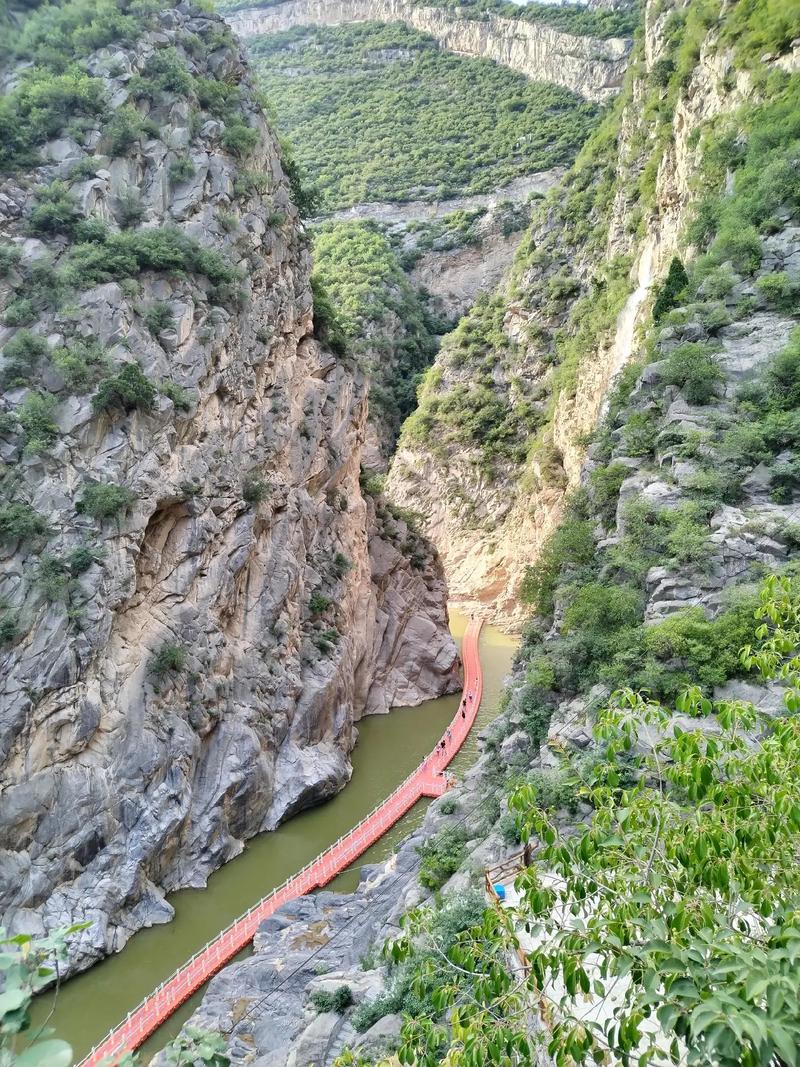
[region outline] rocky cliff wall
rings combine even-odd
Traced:
[[[0,192],[6,271],[3,281],[2,522],[0,737],[0,908],[9,929],[40,930],[87,919],[92,925],[73,942],[72,968],[120,948],[133,930],[171,917],[164,891],[203,884],[210,871],[241,851],[245,839],[338,790],[347,780],[357,718],[445,693],[456,685],[456,652],[448,631],[442,570],[430,546],[414,537],[414,562],[409,559],[407,530],[360,494],[359,475],[367,406],[363,377],[316,338],[306,241],[280,161],[279,148],[255,101],[243,58],[221,21],[184,3],[148,18],[132,46],[113,45],[80,59],[103,95],[105,111],[42,146],[42,165],[4,180]],[[37,221],[37,207],[60,203],[59,220]],[[25,329],[13,309],[32,296]],[[33,289],[46,267],[49,285]]]
[[[612,380],[637,351],[641,318],[649,310],[652,283],[663,276],[691,213],[701,152],[696,133],[701,123],[736,109],[747,97],[751,76],[735,68],[732,48],[719,49],[713,35],[708,38],[667,119],[660,118],[654,102],[667,97],[667,89],[653,84],[652,72],[671,46],[665,34],[671,9],[657,13],[647,4],[644,38],[620,100],[577,164],[537,214],[518,257],[515,275],[502,300],[504,340],[493,340],[491,358],[484,343],[479,354],[493,362],[483,381],[497,401],[518,414],[517,448],[486,464],[480,438],[458,446],[420,444],[419,434],[404,434],[386,486],[394,500],[427,516],[426,529],[441,550],[453,600],[468,610],[482,610],[507,626],[516,627],[526,615],[518,595],[526,570],[559,522],[565,491],[578,484],[588,436],[595,430]],[[464,361],[446,341],[430,381],[428,407],[445,404],[478,373],[478,354]],[[649,170],[653,186],[644,199],[638,190]]]
[[[333,25],[360,21],[403,22],[432,36],[448,49],[467,56],[490,59],[537,80],[561,85],[592,100],[608,101],[619,91],[631,43],[625,39],[600,39],[567,34],[542,24],[491,16],[478,20],[463,18],[441,8],[420,6],[400,0],[288,0],[283,4],[266,8],[255,7],[230,13],[227,18],[235,33],[241,37],[277,33],[298,25]]]

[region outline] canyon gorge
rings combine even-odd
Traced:
[[[793,749],[800,696],[800,464],[800,11],[792,0],[655,0],[516,13],[500,0],[270,0],[258,6],[71,0],[11,10],[0,114],[0,476],[0,911],[9,934],[37,937],[74,922],[60,973],[84,971],[146,927],[170,922],[172,891],[201,886],[257,836],[347,789],[361,723],[458,692],[462,676],[449,613],[486,619],[487,688],[476,747],[446,791],[343,891],[303,895],[260,924],[251,954],[224,967],[181,1019],[180,1043],[213,1039],[221,1062],[269,1067],[623,1063],[790,1064],[800,1035],[789,956],[800,886],[768,841],[794,856],[800,799]],[[616,1020],[583,1017],[580,1006],[606,1000],[606,976],[624,976]],[[763,956],[753,957],[738,907],[764,925]],[[151,1062],[174,1063],[175,1043]]]

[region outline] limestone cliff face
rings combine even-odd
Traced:
[[[667,48],[664,30],[670,11],[647,4],[643,46],[612,118],[614,147],[604,162],[599,150],[578,163],[536,214],[518,259],[516,274],[504,297],[505,345],[493,352],[490,388],[504,404],[524,403],[533,411],[536,440],[521,459],[496,462],[490,475],[480,460],[480,440],[469,449],[422,445],[409,434],[403,435],[386,488],[394,500],[427,516],[426,528],[442,553],[452,599],[468,610],[481,610],[512,628],[526,617],[518,596],[524,573],[558,523],[566,490],[578,484],[588,435],[595,429],[613,379],[637,350],[639,324],[649,307],[652,282],[664,275],[693,207],[692,176],[699,166],[700,148],[693,134],[700,122],[734,109],[748,97],[749,75],[734,68],[732,51],[718,49],[712,35],[704,44],[697,64],[678,98],[666,135],[657,136],[643,106],[648,93],[653,94],[652,70]],[[446,340],[436,366],[431,398],[445,398],[471,379],[478,366],[453,359]],[[652,200],[643,207],[634,191],[646,164],[656,161]],[[571,375],[557,374],[553,365],[564,359],[563,337],[575,339]],[[588,311],[601,325],[588,335],[581,322]],[[587,217],[576,227],[578,209]]]
[[[500,285],[512,264],[516,250],[523,236],[524,222],[529,216],[528,204],[511,205],[512,210],[506,214],[495,200],[474,228],[474,241],[452,248],[446,238],[424,253],[409,272],[412,282],[429,293],[435,308],[449,321],[456,321],[467,312],[481,293],[493,292]],[[519,224],[513,217],[516,212],[520,216]]]
[[[298,25],[334,25],[357,21],[401,21],[436,38],[446,48],[467,56],[491,59],[535,79],[564,86],[592,100],[607,101],[615,95],[621,85],[631,41],[622,38],[604,40],[567,34],[542,24],[493,16],[479,20],[464,18],[450,10],[413,4],[403,0],[288,0],[276,6],[265,8],[254,7],[230,13],[228,20],[234,31],[241,37],[280,32]]]
[[[1,287],[4,308],[20,297],[33,266],[48,261],[57,273],[78,255],[66,236],[31,236],[31,213],[46,184],[58,178],[94,249],[161,235],[189,256],[190,266],[151,255],[125,278],[103,281],[72,271],[69,300],[44,305],[28,333],[46,344],[37,365],[20,379],[10,360],[16,329],[0,327],[6,390],[2,397],[3,500],[44,523],[27,537],[3,527],[0,590],[6,644],[0,652],[0,906],[11,930],[51,928],[85,919],[93,924],[73,942],[73,969],[121,947],[133,930],[171,917],[163,891],[203,884],[210,871],[241,851],[245,839],[338,790],[348,780],[355,721],[363,714],[415,703],[455,687],[457,658],[447,625],[442,569],[431,546],[415,537],[412,563],[404,524],[380,514],[358,486],[367,407],[364,378],[315,338],[307,245],[280,161],[278,145],[255,101],[243,59],[220,20],[184,4],[152,17],[135,47],[109,47],[89,56],[84,65],[102,84],[111,112],[75,140],[66,135],[44,146],[42,166],[0,187],[2,235],[18,256]],[[168,53],[193,81],[182,93],[142,93],[141,81]],[[111,115],[127,105],[144,124],[123,151],[113,150],[106,131]],[[51,397],[47,448],[32,442],[25,403],[33,395]],[[202,93],[222,82],[236,97],[236,115],[211,113]],[[104,514],[86,503],[98,486],[122,489],[125,503]],[[84,353],[94,344],[87,380],[77,382],[63,353]],[[119,393],[118,373],[139,368],[139,400]],[[116,400],[97,403],[96,378],[117,383]],[[120,230],[124,206],[136,203],[136,222]],[[208,276],[226,263],[226,283]]]

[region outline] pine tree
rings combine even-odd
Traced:
[[[673,257],[668,272],[666,279],[657,296],[653,310],[654,321],[658,322],[667,312],[677,306],[680,301],[681,295],[690,282],[682,261],[677,257]]]

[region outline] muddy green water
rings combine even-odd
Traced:
[[[160,982],[240,914],[307,863],[358,822],[401,782],[430,750],[457,709],[458,695],[427,702],[413,709],[397,709],[387,716],[372,716],[359,722],[359,741],[352,755],[353,775],[350,784],[331,801],[295,817],[276,831],[251,839],[242,854],[212,875],[205,890],[182,890],[168,897],[176,913],[172,922],[136,933],[122,951],[66,983],[60,991],[50,1023],[60,1037],[70,1041],[79,1060]],[[485,680],[483,701],[475,728],[451,767],[458,775],[468,768],[477,756],[476,735],[481,725],[495,717],[503,681],[509,670],[516,642],[491,627],[484,627],[481,639],[481,658]],[[428,801],[421,801],[394,828],[326,888],[346,892],[356,887],[360,865],[383,861],[400,841],[422,821]],[[176,1034],[202,997],[202,989],[143,1046],[140,1058],[145,1062]],[[34,1023],[41,1024],[53,1005],[49,994],[35,1004]],[[459,642],[467,620],[453,614],[450,627]]]

